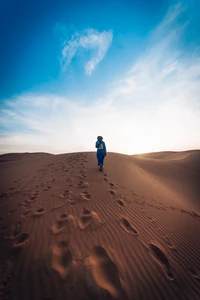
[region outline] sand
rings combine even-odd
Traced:
[[[131,156],[108,152],[103,173],[98,171],[95,153],[77,153],[57,155],[42,153],[6,154],[0,156],[0,299],[84,299],[200,299],[200,183],[199,179],[200,165],[200,150],[180,152],[162,152]]]

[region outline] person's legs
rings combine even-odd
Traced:
[[[104,159],[104,154],[105,153],[101,152],[100,166],[100,171],[102,172],[103,171]]]
[[[101,155],[100,151],[97,151],[97,155],[98,165],[99,167],[101,163],[101,157],[100,153]]]
[[[102,165],[104,165],[105,153],[103,151],[102,156]]]
[[[104,162],[104,153],[101,151],[97,151],[97,154],[98,166],[103,166]]]
[[[101,152],[101,156],[100,163],[102,166],[104,163],[104,154],[105,153]]]

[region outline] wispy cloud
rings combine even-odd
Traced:
[[[185,26],[177,25],[177,19],[182,11],[182,6],[174,6],[163,21],[152,33],[147,44],[147,48],[124,75],[110,85],[110,89],[101,100],[98,96],[87,104],[87,108],[80,98],[79,103],[65,97],[59,97],[55,95],[41,95],[25,94],[14,98],[7,101],[7,106],[0,114],[2,126],[5,130],[10,130],[10,134],[4,134],[0,139],[0,145],[4,152],[19,149],[36,151],[34,145],[38,146],[37,150],[57,153],[61,152],[82,151],[94,150],[94,141],[97,135],[101,134],[105,137],[109,151],[121,152],[129,154],[152,151],[169,150],[183,150],[187,148],[200,148],[200,57],[194,49],[193,53],[183,51],[181,43],[181,39],[184,33]],[[25,134],[20,131],[11,132],[12,127],[20,124],[28,130]]]
[[[113,36],[112,31],[106,31],[100,32],[96,30],[92,29],[88,29],[80,33],[78,32],[74,33],[70,40],[64,41],[62,52],[62,56],[60,61],[63,71],[65,71],[67,67],[71,62],[73,57],[78,54],[79,48],[93,50],[90,59],[86,62],[85,66],[85,70],[86,74],[91,75],[94,70],[99,62],[103,59],[111,44]]]

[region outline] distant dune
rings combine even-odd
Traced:
[[[31,153],[27,152],[25,153],[12,153],[4,154],[0,155],[0,162],[14,161],[17,160],[17,161],[26,159],[37,158],[45,157],[50,155],[54,155],[52,154],[40,152]]]
[[[200,149],[181,152],[161,152],[130,156],[114,153],[107,153],[104,172],[98,171],[95,153],[76,153],[56,155],[44,153],[16,153],[0,155],[0,299],[68,299],[72,300],[137,299],[200,299],[200,186],[199,182],[200,162]]]
[[[168,189],[172,191],[183,201],[189,205],[193,204],[200,209],[200,186],[199,182],[200,162],[200,150],[190,150],[192,151],[174,152],[170,152],[152,153],[132,156],[134,160],[134,162],[144,170],[156,180],[159,184]]]
[[[133,156],[139,156],[148,158],[157,159],[170,159],[175,160],[187,158],[188,156],[192,156],[195,155],[199,156],[200,150],[189,150],[185,151],[181,151],[177,152],[173,151],[167,151],[157,152],[147,153],[136,155]]]

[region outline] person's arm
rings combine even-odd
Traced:
[[[107,153],[106,145],[104,141],[104,145],[105,157]]]
[[[95,147],[98,148],[99,144],[99,143],[100,142],[96,141]]]

